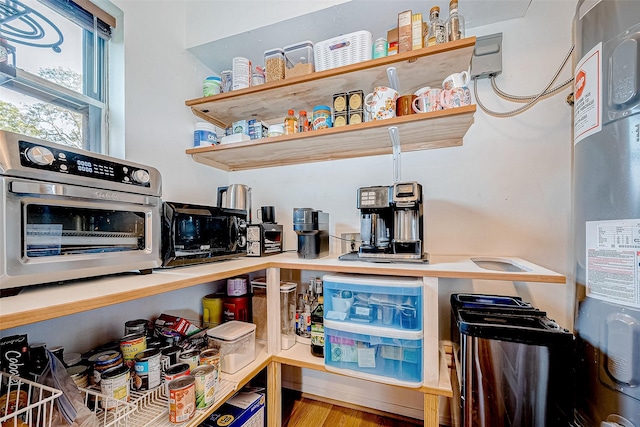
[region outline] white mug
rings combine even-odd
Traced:
[[[423,87],[414,93],[417,97],[413,102],[412,107],[414,112],[418,113],[422,113],[427,112],[436,111],[442,108],[440,105],[439,97],[441,90],[437,88]]]
[[[445,78],[442,84],[443,89],[447,90],[455,88],[467,87],[470,80],[470,75],[466,70],[461,72],[452,74]]]
[[[366,95],[364,102],[365,110],[368,112],[370,120],[380,120],[396,117],[396,103],[398,96],[398,92],[392,88],[386,87],[375,87],[374,92]]]
[[[455,87],[448,90],[441,90],[439,98],[441,107],[445,109],[459,107],[463,106],[470,105],[471,99],[470,90],[466,87]]]

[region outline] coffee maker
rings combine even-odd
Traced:
[[[297,235],[297,241],[298,247],[297,252],[299,258],[313,259],[329,255],[329,214],[320,210],[316,210],[309,208],[295,208],[293,212],[293,228]]]
[[[381,261],[388,260],[425,262],[429,258],[422,252],[423,232],[423,219],[422,186],[416,182],[395,183],[390,186],[376,186],[359,188],[357,194],[357,206],[360,210],[361,240],[358,257],[364,260],[369,259]]]

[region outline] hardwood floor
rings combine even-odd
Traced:
[[[328,401],[321,401],[314,398],[310,398],[295,391],[283,389],[283,427],[374,427],[378,426],[395,427],[405,427],[423,425],[422,421],[380,412],[376,413],[366,412],[355,408],[340,406]]]

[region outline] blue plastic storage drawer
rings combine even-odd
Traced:
[[[324,325],[325,337],[325,347],[324,351],[325,365],[327,370],[365,379],[410,387],[420,387],[423,382],[423,347],[422,332],[406,331],[395,331],[387,329],[386,332],[390,332],[390,336],[378,335],[372,332],[375,328],[364,325],[325,321]]]
[[[423,283],[421,279],[396,277],[357,275],[336,274],[323,276],[324,294],[324,320],[365,324],[380,327],[402,330],[419,331],[423,329],[422,313],[423,301]]]

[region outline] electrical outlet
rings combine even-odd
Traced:
[[[341,253],[346,253],[358,251],[360,246],[360,233],[341,233]]]
[[[476,43],[471,61],[471,78],[487,78],[492,76],[496,76],[502,72],[502,33],[495,34],[476,38]]]

